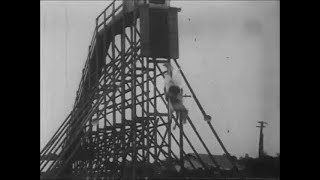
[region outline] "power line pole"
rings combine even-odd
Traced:
[[[264,126],[264,124],[268,124],[267,123],[263,121],[259,121],[257,122],[261,125],[260,126],[256,126],[256,127],[260,128],[260,132],[259,143],[259,158],[260,158],[264,155],[263,146],[263,128],[267,126]]]

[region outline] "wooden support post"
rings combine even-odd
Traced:
[[[107,35],[106,28],[106,13],[104,10],[104,32],[103,30],[104,38],[104,49],[103,47],[104,54],[103,58],[105,59],[108,53],[108,50],[106,46]],[[104,128],[102,129],[106,130],[107,125],[107,121],[110,125],[110,123],[107,119],[107,107],[106,109],[107,96],[105,96],[104,99]],[[104,80],[104,86],[107,86],[108,72],[110,70],[111,66],[108,66],[108,69],[105,65]],[[107,134],[105,133],[104,132],[102,136],[103,138],[103,142],[106,142],[108,138]],[[106,159],[103,163],[103,164],[105,168],[108,164],[108,162]],[[103,156],[106,157],[106,151],[103,151]],[[108,177],[108,173],[106,170],[103,174],[107,175]],[[103,147],[103,149],[105,148],[107,147]],[[109,63],[111,63],[110,61]],[[111,59],[110,60],[111,62]]]
[[[112,47],[112,57],[111,61],[112,65],[112,84],[111,82],[112,87],[115,87],[116,85],[116,80],[115,75],[117,68],[115,65],[116,64],[115,49],[115,28],[113,25],[111,28]],[[115,148],[116,150],[116,139],[114,138],[112,138],[112,163],[115,164],[117,158]],[[112,116],[113,120],[113,127],[116,123],[116,107],[113,107],[113,112]],[[116,20],[115,19],[115,15],[114,13],[115,5],[113,1],[112,8],[112,21]],[[117,90],[113,89],[113,93],[112,104],[116,104],[116,100],[115,95],[116,91]],[[116,173],[114,167],[112,167],[112,177],[114,178]],[[113,128],[113,132],[112,136],[114,136],[115,137],[117,132],[116,128]]]
[[[125,123],[126,119],[125,100],[125,67],[126,63],[125,56],[125,22],[125,18],[123,18],[122,23],[121,43],[121,145],[122,161],[123,167],[126,158],[125,148],[126,150],[125,139]],[[123,11],[123,15],[124,17],[124,13]],[[123,170],[125,168],[122,168],[122,169]]]
[[[157,126],[157,120],[156,122],[157,116],[157,99],[156,95],[157,86],[156,87],[157,83],[156,78],[154,78],[153,81],[154,82],[153,85],[153,93],[154,99],[153,97],[154,102],[153,100],[154,106],[154,120],[155,118],[154,124],[155,122],[154,127],[154,143],[157,144],[157,132],[156,134]],[[155,67],[157,66],[156,59],[157,58],[153,58],[153,76],[156,77],[157,72]],[[154,154],[157,154],[157,147],[155,144],[154,149]]]
[[[103,15],[104,22],[103,29],[103,55],[104,62],[105,64],[106,62],[106,55],[108,54],[108,50],[106,46],[107,41],[106,22],[106,13],[104,10]],[[107,96],[105,96],[104,99],[104,114],[103,121],[104,119],[103,125],[103,129],[105,130],[107,126],[107,107],[106,109]],[[103,71],[104,69],[103,80],[103,86],[106,86],[107,74],[107,67],[103,64],[104,66]],[[102,136],[102,142],[106,142],[107,138],[106,133],[103,133]],[[106,167],[107,165],[107,161],[103,161],[103,166]],[[102,156],[105,157],[105,151],[102,151]],[[104,175],[107,173],[105,172],[101,173]],[[104,149],[104,147],[101,148]]]
[[[143,112],[145,108],[145,102],[144,104],[145,98],[145,88],[144,84],[146,83],[142,83],[142,85],[140,86],[142,97],[142,101],[143,103],[141,105],[142,109],[141,110],[142,118],[143,120],[145,116],[145,113]],[[142,146],[145,147],[145,137],[146,125],[146,121],[144,120],[142,122],[142,141],[141,139],[142,143]],[[144,148],[142,151],[143,161],[144,162],[146,161],[145,152]],[[142,82],[144,82],[144,75],[145,71],[142,71]],[[141,65],[142,68],[144,65],[144,58],[142,58]],[[150,117],[148,116],[147,116],[148,118]]]
[[[171,147],[171,138],[172,134],[171,129],[172,120],[172,116],[170,116],[169,105],[169,100],[167,104],[168,114],[168,123],[167,127],[168,133],[168,147],[169,159],[171,159],[171,150],[172,152]],[[168,59],[168,63],[170,63],[170,59]],[[156,68],[155,66],[154,68]]]
[[[135,122],[136,116],[136,55],[137,57],[136,50],[136,43],[135,45],[136,39],[136,32],[135,28],[131,29],[131,37],[133,34],[133,40],[134,44],[133,48],[133,52],[132,71],[132,112],[132,120],[134,121],[133,124],[133,131],[132,150],[132,165],[133,163],[132,170],[132,179],[135,179],[136,175],[136,120]],[[134,10],[133,15],[133,27],[137,26],[136,25],[136,14]]]
[[[181,113],[177,113],[179,123],[180,131],[180,163],[181,171],[180,171],[183,176],[184,170],[184,162],[183,151],[184,153],[183,146],[183,133],[184,135],[183,126],[183,122],[181,117]]]
[[[147,108],[146,106],[147,110],[146,110],[147,112],[147,117],[150,117],[150,88],[150,84],[149,80],[150,82],[149,70],[150,72],[149,67],[149,59],[147,56],[146,60],[146,64],[147,68],[146,67],[147,71],[146,69],[147,77]],[[147,124],[147,148],[146,159],[148,163],[150,161],[149,156],[150,156],[149,152],[150,148],[150,121],[148,121]]]

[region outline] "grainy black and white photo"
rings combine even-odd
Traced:
[[[40,180],[115,180],[151,179],[262,180],[280,180],[280,1],[240,0],[102,0],[40,0]]]

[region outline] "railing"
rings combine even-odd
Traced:
[[[74,106],[74,108],[79,101],[79,97],[80,99],[83,89],[83,84],[87,77],[89,69],[89,62],[92,56],[96,41],[99,28],[100,28],[103,24],[105,28],[107,24],[114,19],[118,11],[121,10],[123,11],[123,5],[122,3],[116,7],[116,1],[118,0],[114,0],[97,16],[96,21],[96,25],[89,48],[89,52],[86,61],[84,69],[83,67],[82,76],[77,93],[77,94]],[[110,14],[107,18],[106,15],[106,14],[111,10]],[[99,22],[102,16],[103,19],[103,20],[100,24]],[[112,19],[109,18],[113,17],[112,18]]]

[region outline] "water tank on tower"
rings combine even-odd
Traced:
[[[170,1],[168,0],[148,0],[149,2],[149,7],[154,8],[169,8],[170,6]]]
[[[138,10],[139,17],[140,21],[141,47],[141,57],[166,58],[170,58],[179,59],[178,33],[178,20],[177,13],[180,12],[180,8],[175,8],[170,6],[169,0],[123,0],[125,12],[130,13],[134,10]]]

